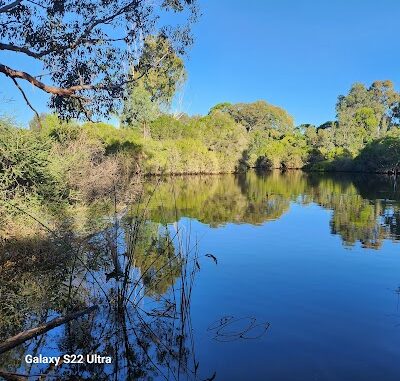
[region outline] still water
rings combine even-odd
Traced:
[[[399,380],[400,373],[400,191],[394,178],[368,175],[319,175],[295,171],[258,174],[178,177],[146,181],[140,201],[93,235],[85,243],[75,235],[66,247],[53,242],[20,242],[16,240],[2,247],[0,331],[1,341],[22,331],[96,303],[98,311],[57,327],[0,355],[0,370],[39,379],[129,380],[133,379],[246,380],[375,380]],[[26,365],[24,356],[31,353],[52,356],[68,353],[96,353],[112,356],[113,365]],[[49,258],[23,265],[18,255],[47,255],[46,250],[54,256],[54,251],[60,251],[56,266]],[[11,263],[22,266],[16,276]]]

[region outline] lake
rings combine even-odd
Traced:
[[[20,332],[95,305],[97,310],[70,320],[0,355],[0,370],[30,376],[34,379],[69,379],[119,380],[142,379],[249,380],[387,380],[398,380],[400,374],[400,188],[394,177],[363,174],[323,174],[289,171],[232,175],[170,177],[165,179],[147,179],[138,201],[113,214],[95,212],[90,221],[101,221],[102,227],[83,237],[67,227],[62,238],[43,240],[15,240],[2,246],[0,281],[0,334],[2,341]],[[94,353],[112,357],[112,364],[27,364],[24,355],[62,356],[67,353]]]

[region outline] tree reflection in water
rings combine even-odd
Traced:
[[[335,175],[307,174],[300,171],[283,173],[275,172],[258,174],[253,172],[239,175],[179,177],[167,178],[161,181],[154,193],[154,180],[145,182],[142,200],[133,204],[130,209],[108,215],[102,211],[101,215],[91,214],[87,225],[92,228],[84,234],[64,220],[57,232],[49,233],[39,229],[37,234],[6,239],[1,243],[0,262],[0,342],[19,333],[60,316],[68,316],[72,313],[97,304],[97,310],[78,319],[74,319],[0,355],[0,369],[5,379],[29,379],[91,380],[178,379],[183,375],[188,379],[197,379],[201,365],[196,360],[190,313],[191,296],[195,276],[200,267],[197,243],[192,241],[190,231],[181,230],[179,222],[183,216],[216,227],[229,223],[258,225],[278,219],[296,203],[303,205],[316,204],[331,211],[330,222],[331,233],[339,235],[347,247],[359,243],[364,247],[378,249],[385,239],[400,240],[400,193],[395,179],[383,176]],[[58,366],[25,364],[25,354],[54,356],[72,353],[79,354],[94,353],[112,358],[112,364],[62,364]],[[231,329],[225,322],[217,330],[216,337],[231,340]],[[268,323],[254,326],[252,318],[248,318],[252,337],[268,329]],[[229,322],[243,321],[243,316]],[[242,333],[238,337],[248,337]]]
[[[291,203],[299,203],[303,205],[314,203],[332,211],[331,224],[331,233],[340,235],[345,246],[351,246],[358,242],[369,248],[379,248],[384,239],[398,240],[400,236],[400,189],[395,178],[370,174],[341,174],[331,175],[298,171],[288,171],[284,173],[275,171],[264,173],[249,172],[241,175],[179,177],[167,178],[160,186],[156,196],[151,200],[150,207],[152,221],[160,221],[165,219],[169,222],[178,221],[182,216],[192,218],[214,227],[230,223],[243,223],[259,225],[272,220],[277,220],[290,209]],[[175,196],[171,197],[172,191]]]
[[[46,234],[25,240],[7,240],[2,244],[0,274],[0,342],[21,332],[49,321],[58,316],[67,316],[73,312],[97,305],[97,311],[71,321],[0,355],[1,375],[6,379],[28,379],[93,380],[178,379],[183,373],[187,379],[196,379],[199,365],[196,361],[190,315],[191,293],[195,276],[200,267],[197,246],[176,224],[172,227],[149,221],[143,208],[120,215],[116,214],[106,228],[85,238],[79,237],[68,230],[54,234]],[[44,364],[26,364],[25,355],[62,356],[66,354],[93,354],[112,357],[112,364],[69,364],[61,361],[59,366]]]

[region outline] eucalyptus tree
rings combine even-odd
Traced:
[[[186,73],[183,60],[174,49],[170,41],[163,35],[149,36],[145,39],[140,61],[137,66],[131,68],[131,74],[134,81],[127,86],[127,96],[124,102],[123,111],[121,117],[121,122],[124,127],[138,127],[142,128],[144,137],[149,136],[149,130],[148,125],[160,115],[162,110],[168,110],[175,94],[178,89],[184,82],[186,78]]]
[[[9,78],[21,93],[29,107],[34,108],[26,91],[26,85],[30,85],[50,95],[49,106],[56,111],[64,118],[90,118],[107,115],[119,109],[128,84],[136,80],[132,74],[131,67],[140,65],[144,42],[149,35],[160,35],[167,41],[175,52],[182,55],[192,42],[191,25],[196,19],[198,10],[196,0],[163,0],[150,2],[146,0],[16,0],[0,0],[0,51],[16,54],[30,60],[28,67],[40,67],[41,75],[32,71],[24,71],[15,66],[18,60],[11,60],[12,54],[3,55],[0,64],[0,73]],[[140,69],[143,76],[151,68],[142,63]],[[175,13],[184,15],[177,20],[166,13]]]
[[[347,148],[355,152],[362,148],[365,144],[373,139],[383,136],[389,130],[399,125],[400,112],[399,114],[400,94],[395,91],[392,81],[375,81],[368,89],[365,85],[358,83],[353,84],[347,96],[339,95],[336,107],[338,126],[336,133],[336,144]]]
[[[162,108],[168,108],[180,86],[185,82],[187,75],[182,57],[177,54],[170,42],[164,35],[148,36],[144,42],[143,53],[135,74],[140,79],[131,85],[133,88],[138,82],[143,84],[144,88],[149,92],[152,101],[157,103]]]
[[[234,104],[226,103],[218,104],[210,110],[210,114],[218,110],[230,114],[236,122],[241,124],[248,132],[259,131],[267,132],[273,130],[282,134],[292,132],[294,131],[294,125],[293,118],[282,108],[269,104],[262,100],[251,103],[240,103]]]

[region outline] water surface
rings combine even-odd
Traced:
[[[398,380],[400,375],[400,246],[400,193],[394,178],[369,175],[321,175],[293,171],[238,175],[173,177],[162,180],[147,180],[142,201],[145,206],[146,233],[132,251],[128,285],[115,286],[104,269],[110,269],[109,263],[129,252],[129,221],[135,220],[131,212],[124,215],[119,223],[97,235],[85,252],[85,262],[92,271],[81,271],[70,287],[78,287],[78,278],[84,281],[86,296],[79,299],[79,303],[88,306],[96,297],[101,307],[104,300],[131,289],[142,300],[140,304],[126,303],[147,312],[146,317],[152,331],[145,327],[141,333],[134,330],[133,310],[117,314],[115,320],[105,306],[95,317],[83,322],[92,341],[89,345],[81,336],[71,333],[71,324],[46,334],[44,340],[36,339],[0,356],[1,369],[26,374],[43,373],[43,368],[29,368],[19,359],[27,352],[54,353],[86,350],[97,340],[103,343],[95,350],[111,353],[126,365],[116,372],[115,367],[88,367],[83,370],[65,368],[58,376],[66,380],[72,374],[88,379],[152,379],[279,380]],[[20,286],[26,295],[18,300],[4,295],[6,280],[0,286],[3,307],[6,299],[18,310],[26,297],[31,309],[11,320],[2,314],[0,332],[3,339],[38,321],[41,313],[48,320],[60,310],[62,292],[58,290],[56,302],[44,302],[35,290],[39,281],[26,268],[21,276],[33,285],[30,289]],[[184,268],[171,252],[166,256],[153,254],[157,234],[168,237],[162,248],[173,246],[175,251],[196,252]],[[39,280],[46,283],[43,294],[54,288],[61,275],[52,266],[40,269]],[[176,313],[175,319],[165,314],[148,313],[156,305],[162,304],[165,312],[177,297],[184,306],[183,314]],[[120,349],[110,349],[118,346],[119,328],[102,337],[99,330],[119,324],[126,330]],[[4,248],[3,257],[13,250],[26,251],[27,242],[14,242],[13,246]],[[94,244],[108,242],[115,232],[117,238],[114,250]],[[171,337],[179,319],[185,328]],[[176,357],[164,349],[177,344]],[[79,266],[67,259],[64,268]],[[175,233],[178,228],[181,234],[179,240]],[[182,296],[181,289],[191,290]],[[153,339],[157,329],[158,340]]]
[[[215,369],[220,380],[258,379],[289,380],[396,380],[400,375],[400,314],[397,288],[400,284],[400,248],[397,242],[400,233],[399,192],[392,178],[363,175],[347,175],[325,176],[295,172],[257,175],[183,178],[171,179],[160,187],[158,208],[154,208],[153,218],[158,219],[158,211],[171,222],[177,219],[199,236],[201,252],[214,254],[218,259],[218,266],[208,263],[199,276],[194,293],[192,310],[193,324],[196,329],[197,356],[206,369]],[[226,315],[242,318],[249,317],[257,319],[258,323],[269,322],[270,326],[265,335],[256,340],[241,338],[215,338],[213,332],[207,331],[210,323]],[[167,203],[177,206],[178,216],[168,216]]]

